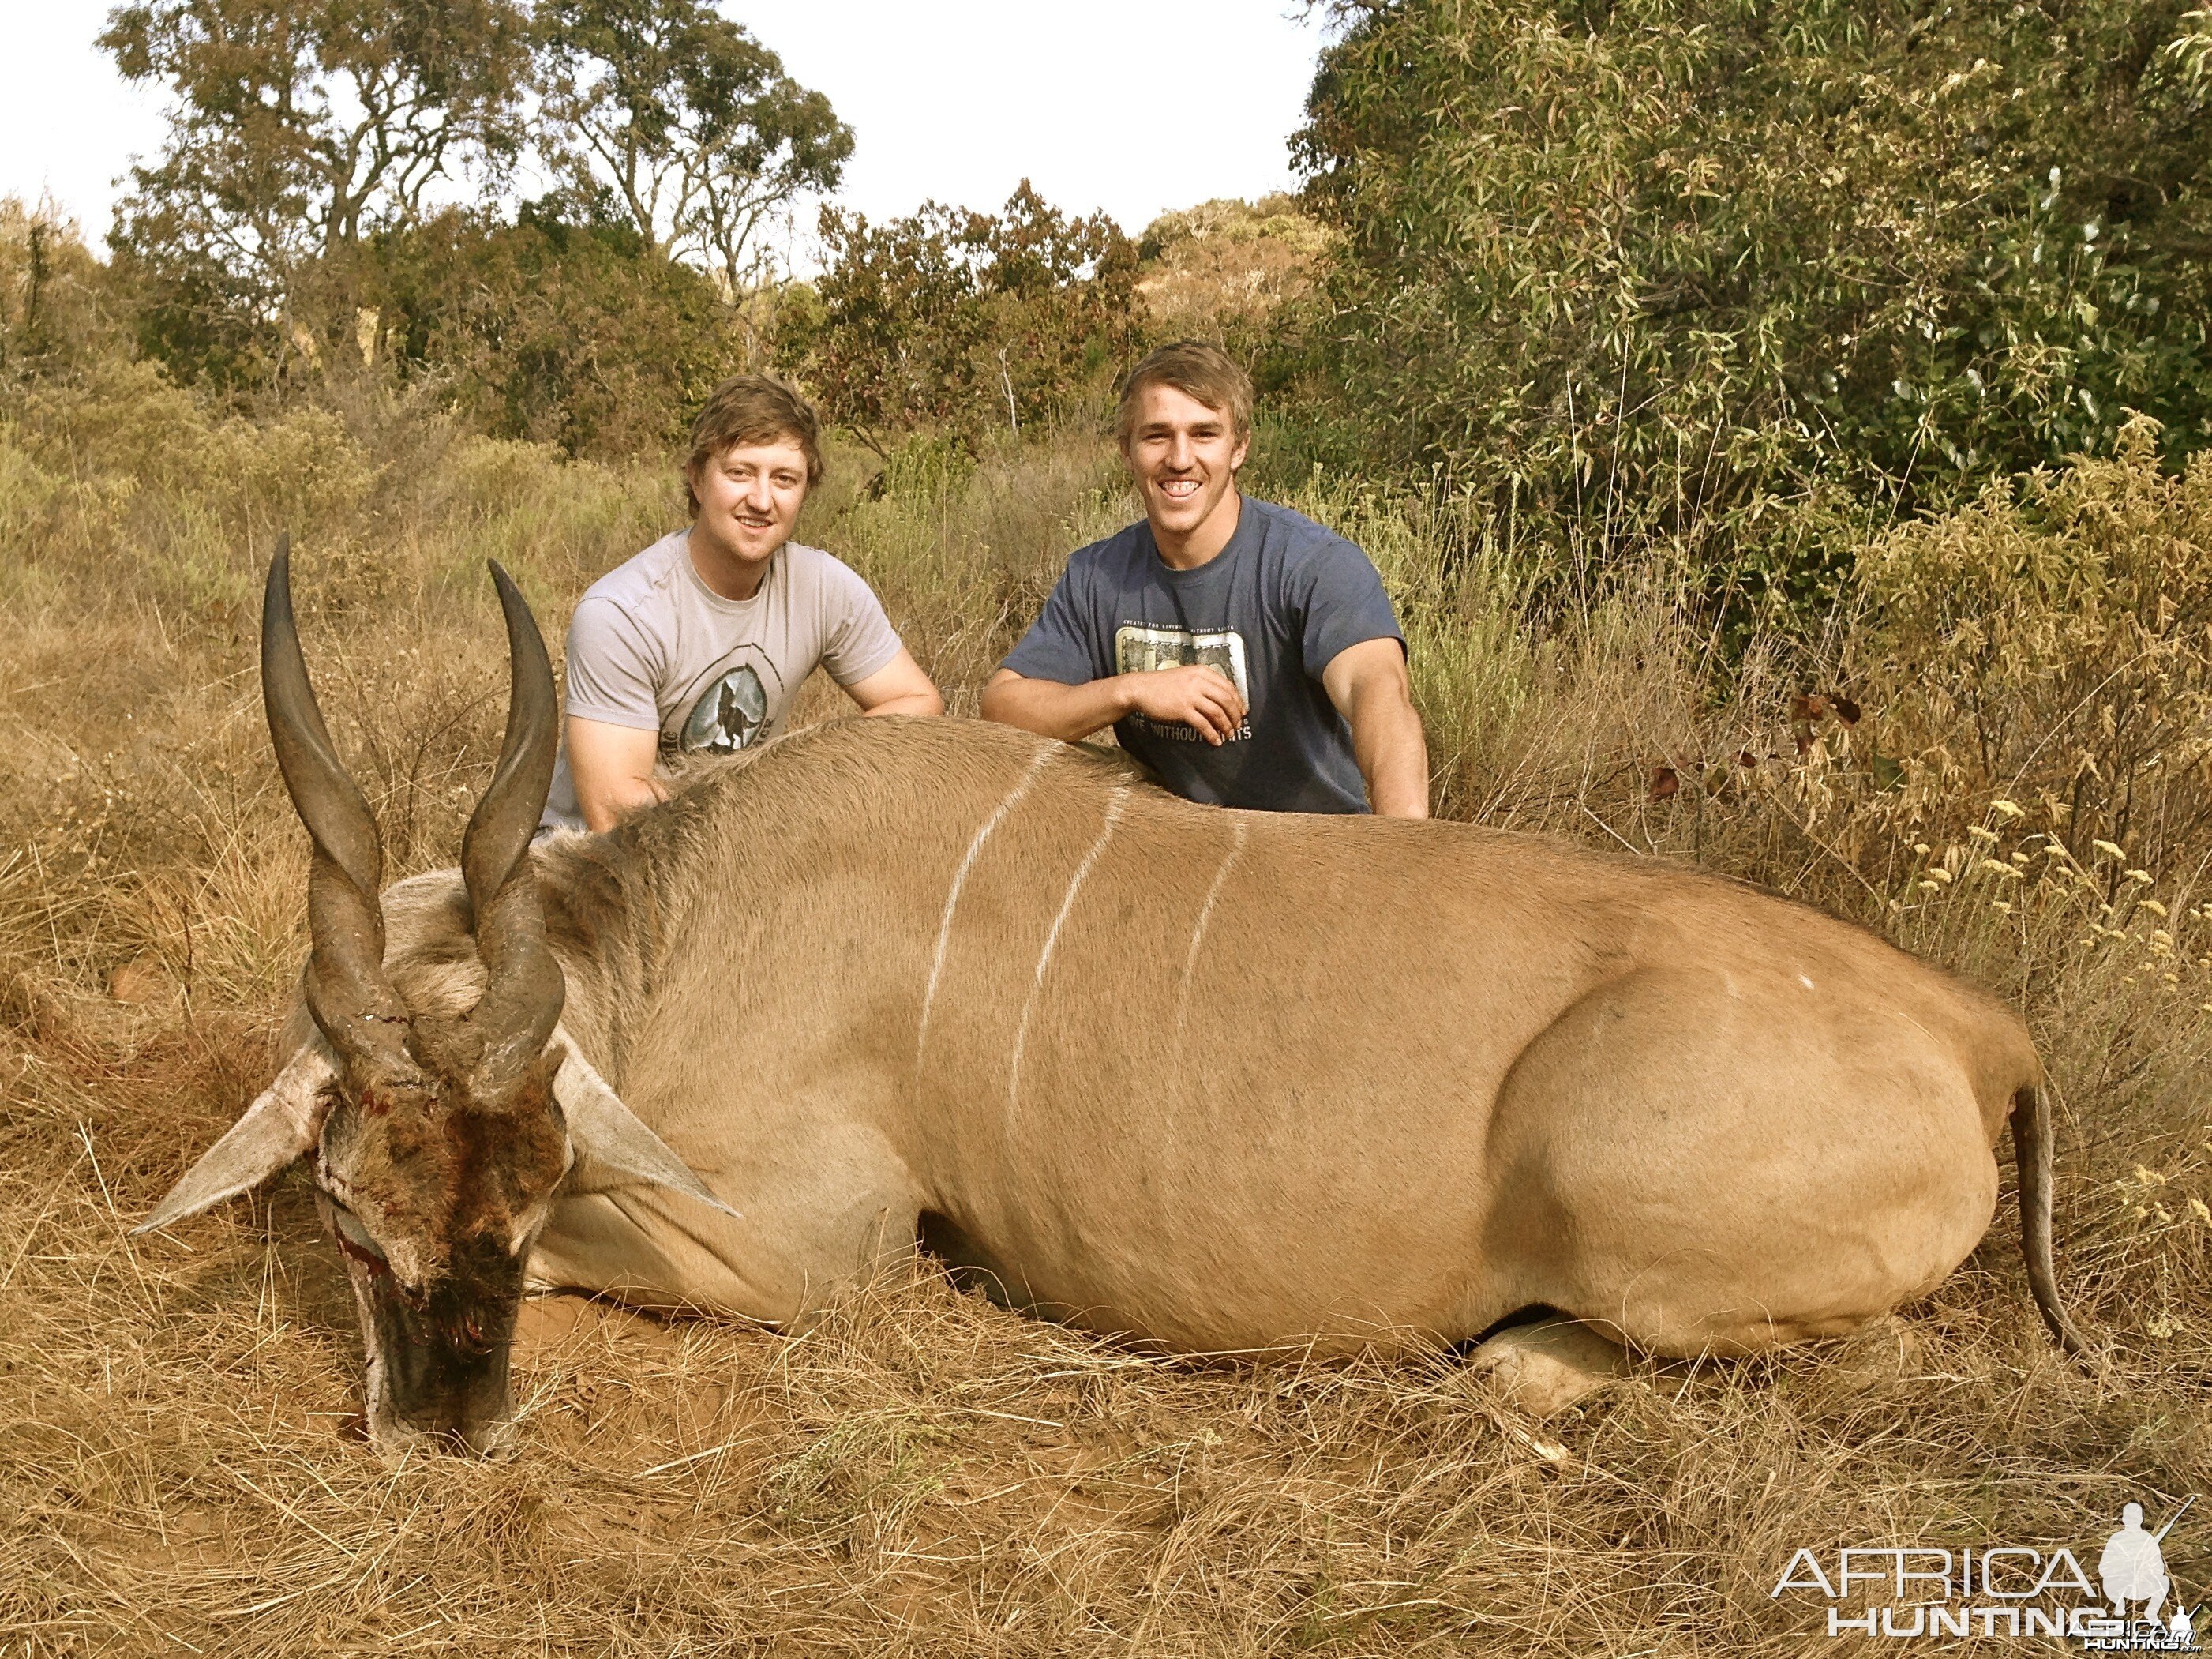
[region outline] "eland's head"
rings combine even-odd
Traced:
[[[473,1007],[460,1014],[410,1007],[386,973],[380,835],[366,799],[339,760],[307,679],[289,597],[288,538],[270,569],[263,615],[262,669],[266,709],[281,774],[314,843],[307,901],[313,946],[301,989],[315,1031],[234,1127],[180,1180],[138,1231],[166,1226],[245,1191],[302,1158],[310,1164],[319,1208],[349,1276],[368,1354],[367,1419],[373,1440],[387,1453],[423,1440],[481,1452],[497,1446],[512,1417],[507,1358],[531,1249],[580,1150],[615,1176],[666,1184],[724,1206],[558,1034],[565,978],[550,948],[529,847],[550,786],[557,744],[556,698],[547,652],[527,605],[503,569],[490,566],[507,627],[511,680],[509,716],[499,763],[462,837],[461,866],[485,988]]]

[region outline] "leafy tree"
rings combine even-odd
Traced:
[[[734,318],[710,277],[655,253],[626,222],[568,222],[545,204],[526,204],[513,222],[454,209],[379,240],[374,295],[391,360],[403,377],[434,382],[473,424],[495,434],[555,443],[574,454],[611,458],[667,446],[740,351]]]
[[[1328,333],[1335,375],[1397,458],[1489,493],[1524,526],[1564,524],[1585,550],[1674,532],[1802,603],[1824,590],[1835,558],[1772,536],[1778,504],[1813,497],[1881,514],[1954,501],[1982,478],[2110,445],[2129,408],[2158,418],[2169,459],[2212,441],[2212,372],[2205,336],[2212,243],[2212,123],[2178,0],[2065,0],[1943,6],[1920,0],[1401,0],[1344,9],[1345,33],[1325,54],[1297,146],[1311,204],[1344,234]]]
[[[184,371],[238,380],[278,368],[288,352],[350,335],[351,262],[368,233],[419,217],[429,191],[468,165],[496,168],[516,152],[518,109],[529,65],[526,15],[515,0],[144,0],[117,8],[100,40],[129,80],[165,82],[177,100],[168,143],[154,166],[137,167],[111,239],[120,264],[143,288],[141,332],[146,344]]]
[[[1136,248],[1106,215],[1069,218],[1052,208],[1024,180],[999,216],[927,204],[914,216],[873,227],[861,216],[825,208],[819,224],[829,266],[816,287],[822,312],[802,364],[832,414],[878,447],[891,431],[933,425],[971,436],[1000,424],[1012,428],[1063,410],[1107,369],[1129,356],[1137,341]]]
[[[824,208],[818,224],[827,269],[814,286],[821,312],[799,363],[835,418],[849,425],[880,450],[882,435],[900,428],[951,420],[974,402],[973,360],[982,345],[984,325],[969,251],[962,240],[972,215],[927,202],[915,215],[872,227],[863,215]]]
[[[779,58],[703,0],[544,0],[538,14],[549,153],[575,200],[624,216],[649,250],[701,263],[733,294],[757,273],[757,235],[765,221],[802,194],[833,190],[853,149],[853,137],[823,95],[800,86],[784,73]]]

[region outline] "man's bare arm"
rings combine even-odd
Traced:
[[[1211,666],[1196,665],[1126,674],[1073,684],[1025,677],[1001,667],[987,682],[981,705],[983,717],[1070,742],[1078,742],[1130,714],[1141,714],[1161,723],[1189,725],[1216,747],[1239,731],[1247,712],[1242,697],[1227,678]]]
[[[1369,640],[1340,651],[1324,668],[1322,687],[1351,727],[1355,757],[1366,783],[1370,807],[1379,816],[1424,818],[1429,816],[1429,772],[1425,736],[1411,697],[1410,679],[1403,648],[1395,637]]]
[[[944,702],[936,685],[902,646],[895,658],[879,670],[843,688],[865,715],[897,714],[934,717],[944,714]]]
[[[659,747],[659,732],[571,716],[564,723],[571,775],[580,811],[587,828],[595,833],[607,830],[626,817],[668,798],[666,790],[653,775]]]

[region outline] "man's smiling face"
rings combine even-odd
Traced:
[[[760,567],[789,538],[807,493],[809,469],[805,453],[795,441],[735,446],[693,470],[689,482],[699,506],[696,530],[703,532],[713,550],[743,567]]]
[[[1236,474],[1245,460],[1249,441],[1236,432],[1228,416],[1170,386],[1153,384],[1143,391],[1124,453],[1163,553],[1175,554],[1224,508],[1232,513]]]

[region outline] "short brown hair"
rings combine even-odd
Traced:
[[[793,386],[766,374],[744,374],[727,379],[716,386],[693,424],[691,449],[684,469],[690,508],[696,516],[699,504],[689,480],[699,470],[733,447],[787,441],[795,444],[805,456],[809,487],[819,483],[823,469],[819,442],[819,422],[815,410]]]
[[[1201,341],[1184,340],[1159,347],[1143,358],[1129,374],[1122,388],[1115,426],[1116,441],[1126,449],[1133,433],[1139,402],[1145,392],[1153,386],[1169,386],[1227,417],[1239,441],[1250,436],[1254,398],[1253,382],[1245,370],[1218,347]]]

